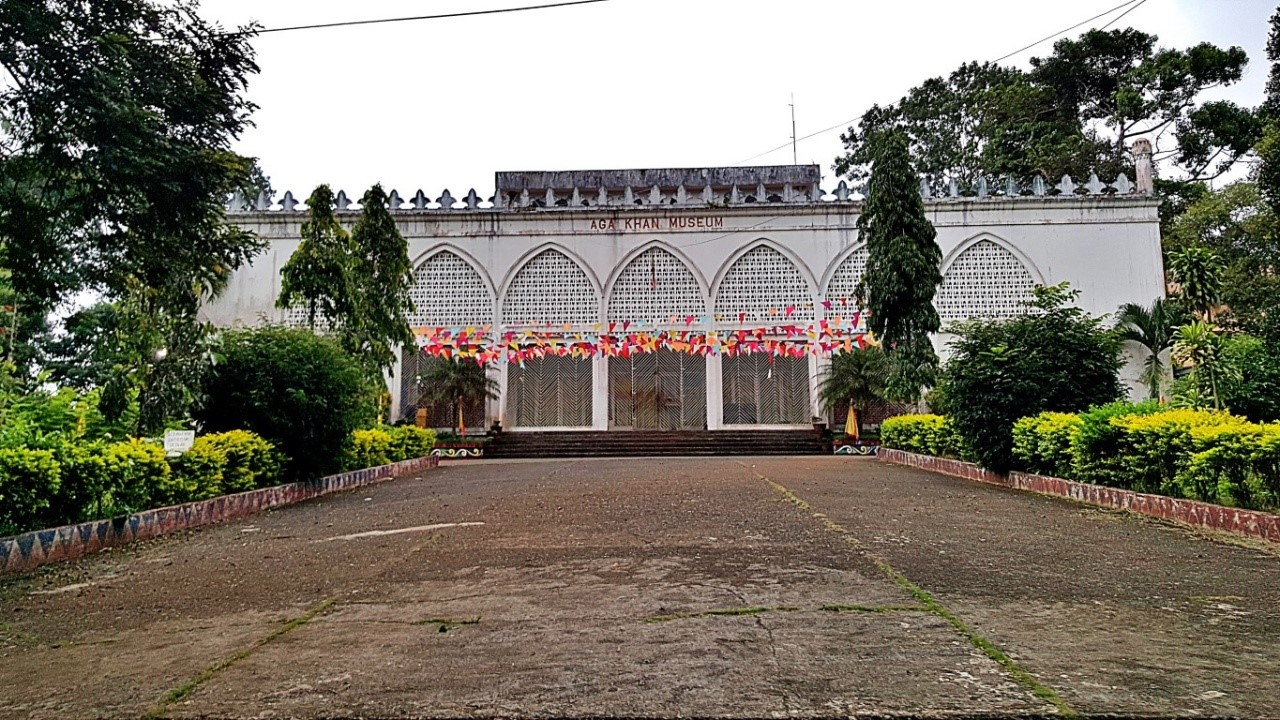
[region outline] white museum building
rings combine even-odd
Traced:
[[[469,411],[468,424],[521,429],[725,429],[806,427],[823,412],[816,390],[829,357],[858,337],[861,320],[852,299],[868,255],[856,228],[863,197],[843,184],[823,192],[817,165],[728,168],[497,173],[494,198],[417,195],[408,201],[393,193],[392,211],[415,265],[411,322],[430,352],[478,341],[493,349],[487,369],[500,386],[499,398]],[[936,195],[923,188],[926,214],[937,230],[944,279],[934,301],[944,322],[1019,314],[1035,285],[1070,282],[1082,308],[1096,315],[1112,313],[1125,302],[1148,303],[1165,293],[1156,198],[1152,196],[1150,155],[1140,151],[1136,179],[1074,181],[984,184],[963,195],[953,186]],[[225,294],[204,309],[206,319],[220,326],[299,322],[301,314],[275,308],[282,267],[298,245],[306,212],[288,193],[279,203],[233,201],[231,220],[270,242],[267,250],[234,275]],[[419,403],[417,375],[425,349],[406,348],[402,365],[389,379],[395,417],[411,415]],[[340,193],[336,215],[349,228],[359,210]],[[1131,362],[1123,377],[1135,388],[1138,368]],[[934,340],[945,356],[945,335]]]

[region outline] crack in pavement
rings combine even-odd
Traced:
[[[893,582],[909,592],[931,613],[948,622],[957,633],[1008,673],[1017,682],[1025,687],[1036,697],[1054,707],[1064,717],[1079,717],[1078,713],[1050,687],[1019,665],[990,640],[979,634],[943,605],[930,593],[914,583],[887,561],[871,552],[850,530],[814,508],[809,503],[785,486],[758,472],[746,464],[739,462],[743,467],[765,482],[788,502],[808,513],[822,524],[826,530],[841,537],[846,544],[860,552]]]

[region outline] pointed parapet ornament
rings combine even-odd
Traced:
[[[228,212],[242,212],[248,209],[248,204],[243,194],[238,189],[232,193],[225,206]]]
[[[626,186],[623,195],[623,206],[631,206],[636,204],[634,194],[632,189],[630,186]]]
[[[597,195],[597,205],[602,207],[610,205],[609,204],[608,190],[604,187],[599,187]]]
[[[1100,181],[1096,173],[1091,173],[1087,183],[1084,186],[1089,195],[1102,195],[1107,186]]]
[[[1021,197],[1021,189],[1017,180],[1010,176],[1006,178],[1004,193],[1006,197]]]
[[[1042,197],[1047,195],[1047,186],[1044,177],[1037,174],[1034,178],[1032,184],[1032,194],[1037,197]]]
[[[336,209],[340,211],[349,209],[351,202],[344,190],[339,190],[335,199],[335,203]]]
[[[1115,189],[1117,194],[1122,195],[1126,195],[1131,194],[1134,190],[1134,185],[1127,177],[1127,175],[1122,172],[1117,177],[1114,183],[1110,186]]]
[[[299,203],[294,197],[291,191],[286,191],[281,200],[281,210],[285,212],[295,212]]]
[[[272,204],[272,200],[264,190],[263,192],[259,192],[255,202],[254,209],[261,212],[270,211]]]
[[[921,177],[920,182],[920,194],[922,198],[928,198],[932,197],[932,190],[927,177]]]
[[[843,202],[850,200],[850,190],[847,184],[844,180],[841,180],[836,187],[834,194],[836,201]]]
[[[522,190],[518,203],[518,207],[525,208],[529,207],[531,203],[531,198],[527,188]]]
[[[443,190],[443,191],[441,196],[435,201],[440,205],[440,210],[451,210],[456,200],[447,188]]]
[[[736,184],[732,186],[728,199],[730,203],[736,205],[744,203],[744,199],[737,185]]]
[[[1056,187],[1056,190],[1063,196],[1074,196],[1077,186],[1069,175],[1064,174],[1061,180]]]
[[[478,209],[481,200],[474,188],[471,188],[463,200],[464,200],[467,209],[473,210]]]
[[[397,189],[393,189],[388,196],[388,209],[392,211],[396,211],[401,209],[405,201],[399,196]]]
[[[989,195],[989,191],[987,178],[984,176],[980,176],[976,186],[976,194],[979,199],[986,199]]]
[[[711,186],[708,185],[703,187],[701,194],[701,198],[703,202],[709,204],[714,202],[714,194]]]
[[[429,199],[423,190],[419,189],[413,197],[411,201],[412,208],[416,210],[421,210],[426,209],[429,203]]]
[[[947,193],[949,198],[958,198],[960,195],[957,178],[951,177],[948,183]]]
[[[688,194],[683,182],[676,188],[676,203],[679,205],[684,205],[688,204]]]
[[[662,204],[662,194],[660,189],[656,184],[651,187],[648,203],[651,205],[657,206]]]
[[[768,203],[768,193],[763,183],[759,183],[755,192],[755,196],[758,203]]]

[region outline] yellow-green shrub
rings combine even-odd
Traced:
[[[926,414],[898,416],[886,419],[881,425],[881,443],[886,447],[917,453],[938,456],[961,457],[963,448],[960,439],[943,416]]]
[[[0,536],[13,534],[38,527],[40,519],[54,497],[60,484],[60,467],[50,450],[18,448],[0,448]]]
[[[169,487],[173,483],[171,472],[162,447],[153,442],[134,438],[108,445],[103,452],[103,470],[105,478],[104,511],[109,515],[133,512],[151,507],[165,498],[178,493]]]
[[[358,469],[385,465],[392,462],[391,457],[393,441],[390,433],[381,428],[354,430],[347,445],[344,466],[348,469]]]
[[[393,442],[391,457],[393,461],[412,459],[429,455],[436,444],[436,436],[434,431],[417,427],[412,425],[404,425],[387,428]]]
[[[1045,475],[1070,478],[1074,473],[1071,444],[1083,423],[1079,415],[1055,412],[1046,412],[1022,418],[1013,426],[1013,454],[1026,470]]]
[[[166,485],[167,493],[164,497],[157,496],[152,498],[157,504],[168,505],[214,497],[223,494],[224,473],[227,463],[226,453],[220,448],[207,442],[202,442],[205,438],[197,438],[190,449],[169,460],[171,471],[171,479]]]
[[[1249,425],[1248,421],[1225,412],[1195,409],[1174,409],[1147,415],[1134,415],[1114,417],[1108,422],[1123,433],[1118,443],[1118,457],[1129,472],[1127,487],[1146,492],[1158,492],[1174,496],[1183,495],[1183,484],[1177,478],[1185,469],[1196,449],[1191,430],[1216,427]],[[1188,480],[1194,488],[1199,480]],[[1202,495],[1197,489],[1191,497]]]
[[[225,455],[225,467],[222,474],[221,494],[235,493],[278,484],[281,479],[283,460],[272,444],[255,433],[245,430],[233,430],[227,432],[204,435],[198,438],[193,446],[198,445],[216,448]]]
[[[1111,420],[1115,418],[1163,412],[1166,408],[1154,400],[1140,403],[1116,402],[1093,407],[1079,415],[1082,424],[1071,439],[1071,464],[1074,475],[1071,479],[1092,483],[1117,487],[1132,488],[1132,474],[1131,469],[1121,451],[1124,430],[1112,424]]]

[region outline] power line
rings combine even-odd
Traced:
[[[1128,6],[1133,6],[1107,24],[1104,29],[1146,2],[1146,0],[1126,0],[1126,1],[1104,12],[1048,36],[995,60],[990,61],[994,64],[1000,62],[1043,43]],[[847,127],[861,120],[868,111],[865,111],[851,119],[814,132],[799,138],[795,142],[806,140],[842,127]],[[793,144],[791,141],[731,164],[735,166],[743,164],[785,148]]]
[[[508,8],[429,15],[338,22],[263,29],[255,31],[225,33],[229,35],[252,34],[262,34],[304,30],[355,26],[462,17],[487,15],[555,8],[604,2],[609,0],[572,0],[564,2]]]
[[[1104,30],[1144,4],[1148,0],[1140,0],[1137,4],[1127,10],[1099,29]]]

